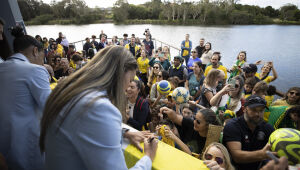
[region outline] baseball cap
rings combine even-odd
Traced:
[[[183,61],[183,58],[180,56],[174,56],[174,59],[180,59],[178,60]]]
[[[246,66],[243,68],[244,73],[245,72],[248,73],[252,73],[257,72],[257,66],[254,64],[250,64]]]
[[[248,106],[248,107],[252,108],[260,106],[263,106],[267,108],[267,104],[265,100],[266,99],[264,99],[261,97],[257,95],[252,95],[248,97],[245,102],[244,106]]]

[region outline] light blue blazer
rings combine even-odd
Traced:
[[[17,53],[8,58],[5,62],[0,63],[0,153],[3,154],[10,169],[15,170],[41,170],[44,166],[44,158],[40,151],[38,144],[40,131],[39,123],[45,103],[50,93],[49,75],[46,69],[42,66],[31,64],[23,54]]]
[[[60,127],[59,124],[66,110],[71,103],[68,103],[60,113],[58,117],[48,130],[47,133],[45,143],[45,149],[46,169],[49,170],[122,170],[127,169],[121,146],[122,138],[122,130],[121,126],[122,122],[122,116],[118,109],[106,98],[97,99],[93,104],[88,107],[86,107],[88,103],[92,101],[96,97],[106,95],[106,92],[94,91],[80,99],[70,111],[67,117]],[[142,157],[132,169],[139,170],[150,170],[152,165],[151,159],[147,156]]]

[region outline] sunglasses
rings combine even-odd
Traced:
[[[224,162],[222,158],[218,157],[215,157],[215,161],[220,165],[224,163],[222,162]],[[212,160],[213,159],[213,155],[206,153],[204,156],[205,159],[208,160]]]
[[[195,118],[197,117],[194,117],[194,120],[198,123],[196,124],[200,124],[202,122],[199,120]]]
[[[300,96],[300,93],[294,92],[290,92],[289,91],[290,95],[294,95],[295,93],[296,96]]]
[[[159,69],[159,67],[152,67],[155,69]]]
[[[198,53],[196,51],[192,51],[192,53]]]

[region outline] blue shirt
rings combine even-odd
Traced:
[[[192,67],[194,63],[200,61],[201,63],[201,59],[197,57],[198,58],[193,59],[192,56],[188,61],[187,67],[188,69],[188,73],[194,72],[193,71],[193,70],[189,68]]]
[[[106,92],[93,91],[81,98],[71,110],[60,127],[59,124],[66,110],[72,103],[70,101],[63,109],[47,131],[45,143],[46,163],[46,170],[122,170],[127,169],[124,156],[121,145],[122,141],[122,116],[118,109],[106,98],[100,98],[88,107],[85,107],[96,97],[106,95]],[[150,170],[152,165],[151,159],[147,156],[142,157],[131,170]]]
[[[49,75],[46,69],[42,66],[31,64],[27,58],[22,53],[17,53],[8,58],[5,62],[0,63],[0,111],[0,151],[4,156],[9,167],[14,170],[28,169],[37,170],[42,169],[44,163],[43,156],[41,155],[38,143],[40,131],[39,120],[41,118],[43,109],[46,101],[50,93]]]

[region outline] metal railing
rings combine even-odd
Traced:
[[[181,49],[177,47],[171,45],[157,39],[153,38],[152,39],[152,40],[154,44],[154,48],[157,49],[158,47],[162,47],[162,49],[165,45],[166,46],[168,47],[170,51],[171,56],[172,60],[174,56],[182,54],[181,53]],[[85,44],[85,40],[79,40],[81,41],[76,41],[69,44],[71,44],[75,45],[76,50],[79,51],[77,50],[82,50],[83,48],[84,42]],[[96,38],[97,42],[99,40],[100,42],[100,39],[98,38]],[[140,38],[141,41],[145,40],[143,39],[145,38]],[[113,38],[108,38],[106,39],[110,40]],[[119,38],[118,40],[120,40]]]

